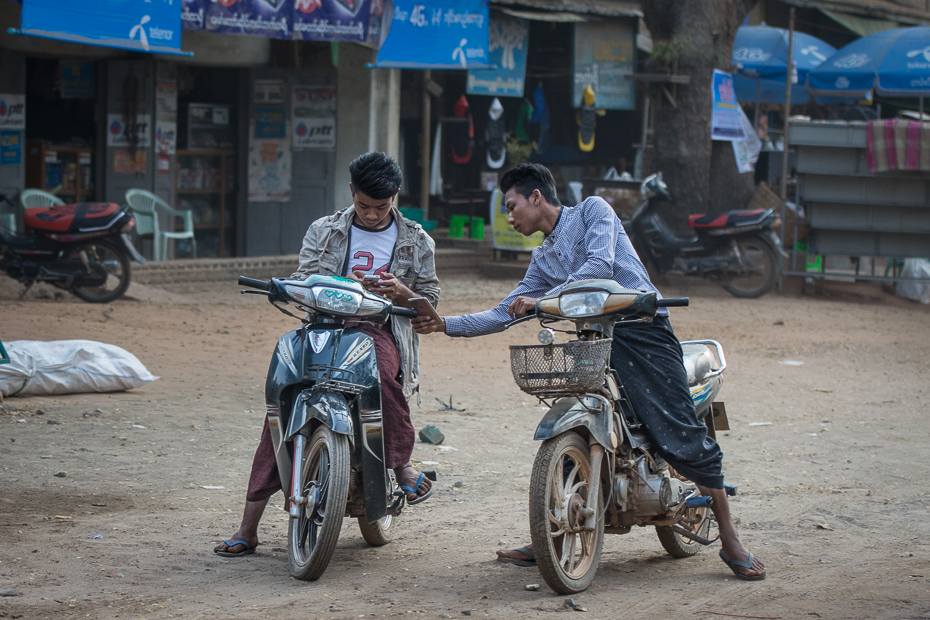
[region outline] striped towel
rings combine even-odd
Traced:
[[[917,121],[888,119],[868,122],[867,128],[867,164],[873,173],[894,170],[930,171],[930,124]]]

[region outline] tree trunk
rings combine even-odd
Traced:
[[[730,142],[711,141],[710,124],[713,102],[711,87],[714,69],[731,70],[732,47],[737,29],[756,0],[642,0],[645,21],[653,37],[653,56],[647,63],[647,71],[658,73],[670,72],[691,76],[690,84],[675,87],[658,85],[652,86],[651,98],[656,102],[653,141],[653,168],[662,172],[675,201],[668,222],[678,230],[685,229],[687,216],[696,213],[714,213],[746,206],[754,190],[753,174],[738,174]]]

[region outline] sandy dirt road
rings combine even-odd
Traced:
[[[404,511],[391,545],[367,548],[354,521],[346,520],[334,559],[321,580],[310,584],[289,579],[284,545],[287,524],[280,493],[271,499],[256,555],[232,560],[215,557],[210,549],[238,527],[251,458],[261,430],[264,376],[276,338],[296,325],[261,299],[239,296],[234,285],[134,288],[130,297],[102,307],[55,295],[17,301],[13,286],[0,284],[0,340],[87,338],[112,343],[134,352],[160,380],[126,393],[7,398],[0,410],[0,589],[16,588],[20,596],[0,598],[0,618],[298,618],[425,617],[551,618],[574,613],[545,585],[533,592],[524,586],[544,583],[536,570],[496,563],[494,549],[527,542],[527,485],[537,446],[531,437],[543,411],[512,384],[507,345],[535,342],[536,324],[524,324],[502,335],[468,340],[431,336],[422,344],[423,408],[412,407],[415,428],[435,423],[447,436],[443,447],[417,443],[414,460],[435,462],[441,478],[433,499]],[[675,560],[664,553],[651,528],[606,537],[598,575],[589,590],[574,597],[591,618],[711,618],[712,612],[746,617],[892,619],[930,617],[930,382],[928,308],[891,297],[868,285],[831,287],[823,298],[777,293],[755,301],[736,300],[709,283],[691,287],[692,308],[674,310],[673,323],[680,339],[713,337],[723,343],[730,365],[723,390],[732,429],[722,437],[727,481],[740,487],[731,505],[744,542],[767,563],[768,580],[750,584],[735,580],[710,547],[691,559]],[[446,314],[485,309],[501,298],[513,283],[459,278],[444,279],[442,309]],[[465,412],[440,411],[436,398],[448,399]]]

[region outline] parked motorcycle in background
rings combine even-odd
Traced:
[[[719,280],[724,288],[734,296],[744,298],[758,298],[770,290],[775,282],[778,266],[779,239],[774,231],[781,223],[774,210],[734,211],[718,215],[690,215],[688,222],[692,235],[680,238],[663,219],[660,213],[661,205],[673,200],[660,172],[649,176],[641,183],[642,200],[629,220],[624,225],[643,261],[652,265],[659,275],[668,274],[709,277]]]
[[[24,215],[24,223],[32,230],[31,235],[16,235],[0,228],[0,270],[25,286],[20,296],[21,300],[35,282],[44,282],[69,291],[82,300],[93,303],[108,303],[122,296],[130,285],[131,275],[130,258],[140,263],[146,262],[129,240],[128,233],[135,227],[135,221],[129,209],[113,203],[79,203],[27,209]],[[0,200],[14,204],[4,193],[0,192]]]
[[[394,306],[386,298],[367,292],[356,280],[314,274],[305,279],[275,278],[268,282],[239,276],[239,284],[253,288],[242,293],[264,294],[278,309],[301,320],[303,326],[281,337],[275,349],[266,380],[266,411],[279,474],[287,501],[289,519],[287,548],[291,575],[300,580],[317,580],[325,571],[336,547],[344,516],[356,518],[364,540],[373,547],[389,543],[395,518],[400,515],[406,499],[384,462],[380,381],[373,338],[345,323],[348,318],[382,325],[392,316],[415,318],[417,311]],[[293,304],[308,317],[300,319],[277,304]],[[436,472],[423,472],[430,479],[436,481]]]
[[[712,498],[703,496],[695,484],[677,473],[655,453],[655,448],[627,397],[623,379],[608,366],[614,329],[651,321],[659,307],[687,306],[688,299],[656,299],[656,293],[623,288],[612,280],[587,280],[571,284],[558,293],[537,299],[535,316],[544,327],[539,333],[540,345],[511,345],[511,368],[518,387],[551,405],[536,429],[535,439],[542,442],[536,455],[530,481],[529,516],[532,543],[538,567],[546,583],[558,594],[576,593],[588,588],[598,568],[604,533],[626,534],[635,526],[654,526],[662,547],[675,558],[690,557],[717,539],[710,539]],[[724,403],[714,401],[720,390],[726,363],[721,344],[711,340],[682,342],[685,369],[698,420],[704,420],[710,434],[727,429]],[[574,329],[564,331],[575,337],[570,342],[555,344],[555,330],[549,327],[563,321],[574,322]],[[512,321],[511,325],[534,318],[530,316]],[[735,494],[735,488],[727,486],[727,494]]]

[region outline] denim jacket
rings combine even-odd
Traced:
[[[417,295],[426,297],[436,308],[440,293],[439,281],[435,269],[435,244],[418,223],[403,218],[396,207],[392,207],[393,216],[398,228],[398,234],[391,262],[388,270]],[[304,238],[299,256],[299,267],[291,278],[304,278],[313,274],[340,276],[344,274],[350,231],[355,212],[354,205],[328,216],[322,217],[311,224]],[[419,335],[415,333],[408,318],[391,316],[392,330],[399,353],[404,394],[409,399],[419,387]]]

